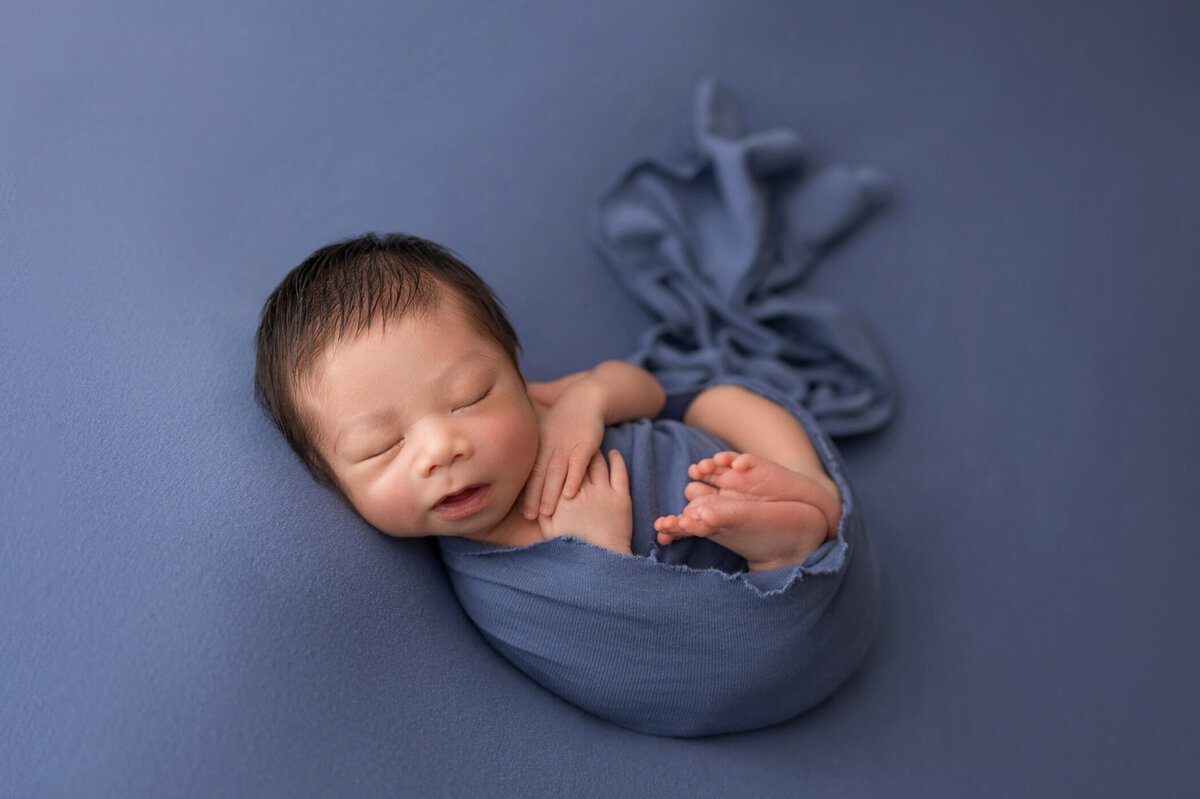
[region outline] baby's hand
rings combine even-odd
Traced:
[[[539,450],[525,487],[522,508],[523,515],[529,520],[553,515],[560,500],[574,498],[583,483],[593,457],[597,456],[604,432],[604,413],[594,393],[567,388],[541,417]]]
[[[563,497],[557,504],[557,508],[552,516],[540,516],[538,522],[544,539],[570,535],[606,549],[625,554],[631,554],[632,506],[625,463],[619,452],[614,450],[609,453],[610,468],[598,451],[591,459],[578,492],[571,498]]]

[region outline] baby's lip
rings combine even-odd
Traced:
[[[473,484],[443,497],[434,505],[433,510],[444,518],[452,520],[464,518],[473,514],[484,508],[490,498],[490,486],[483,484]]]

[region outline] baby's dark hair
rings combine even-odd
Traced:
[[[309,375],[327,346],[344,338],[361,334],[375,324],[426,311],[449,296],[455,297],[481,334],[496,340],[518,369],[519,344],[515,331],[491,288],[450,250],[431,241],[403,234],[378,235],[370,233],[318,249],[285,277],[264,304],[256,338],[255,397],[315,479],[324,483],[332,482],[332,472],[316,446],[297,399],[297,386]]]

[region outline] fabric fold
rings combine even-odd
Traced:
[[[622,284],[659,320],[641,338],[638,351],[628,359],[654,372],[669,393],[688,391],[730,375],[754,377],[782,391],[812,411],[827,432],[834,436],[867,433],[884,425],[894,412],[895,388],[889,367],[863,323],[836,304],[809,296],[801,288],[805,278],[836,243],[852,233],[885,199],[888,183],[881,173],[868,167],[831,166],[807,175],[808,154],[799,133],[777,128],[749,134],[731,92],[717,81],[705,80],[697,88],[691,142],[667,158],[646,158],[633,163],[601,194],[591,225],[595,244]]]

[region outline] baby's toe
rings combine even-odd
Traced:
[[[710,526],[716,526],[719,521],[719,516],[716,510],[711,505],[701,505],[696,510],[696,515],[706,524]]]
[[[734,464],[738,458],[743,455],[732,451],[723,451],[715,454],[711,459],[713,463],[722,468],[727,468]]]
[[[713,535],[718,530],[713,523],[716,517],[712,509],[703,505],[689,505],[679,518],[680,529],[689,535],[699,537],[705,537]]]
[[[707,483],[701,482],[691,482],[685,488],[684,494],[686,499],[690,501],[697,499],[699,497],[718,493],[719,489]]]
[[[654,529],[658,532],[672,534],[678,533],[682,529],[681,524],[681,517],[674,515],[659,517],[654,523]]]
[[[750,453],[742,453],[730,460],[730,467],[737,471],[744,472],[749,470],[759,463],[759,459]]]

